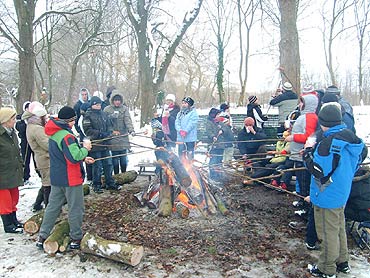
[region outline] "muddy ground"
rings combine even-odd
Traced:
[[[157,272],[150,273],[153,268],[160,269],[164,277],[198,277],[202,276],[207,277],[252,277],[264,273],[261,277],[310,277],[306,270],[307,264],[317,261],[318,251],[308,251],[304,245],[304,238],[305,234],[304,221],[294,214],[292,203],[297,197],[258,185],[242,186],[238,180],[227,180],[224,197],[230,212],[227,216],[219,214],[206,217],[202,216],[185,219],[180,218],[175,214],[168,218],[159,217],[156,211],[140,206],[133,194],[138,192],[145,188],[148,182],[145,178],[140,177],[133,183],[125,186],[121,192],[107,192],[100,195],[92,194],[87,196],[84,225],[84,230],[108,239],[124,241],[143,246],[145,250],[145,256],[140,267],[125,269],[130,272],[134,272],[136,277],[158,277]],[[370,258],[368,251],[359,249],[350,237],[349,245],[353,258],[359,255]],[[101,259],[93,256],[80,254],[82,260],[96,261]],[[297,221],[301,223],[301,228],[292,229],[287,225],[291,221]]]

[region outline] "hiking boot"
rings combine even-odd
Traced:
[[[301,200],[295,201],[291,204],[293,204],[293,207],[297,208],[301,208],[304,207],[304,201],[300,199]]]
[[[271,185],[275,187],[279,187],[279,185],[277,181],[276,180],[272,180]]]
[[[76,250],[80,249],[81,240],[71,240],[70,245],[71,246],[69,246],[71,250]]]
[[[43,243],[44,243],[46,239],[42,238],[44,237],[38,236],[38,238],[36,242],[36,247],[41,250],[43,250]]]
[[[279,187],[284,190],[287,190],[287,185],[283,182],[281,182]]]
[[[343,262],[338,264],[337,265],[337,272],[346,273],[346,274],[350,273],[351,269],[348,263],[349,262]]]
[[[320,249],[319,246],[318,246],[315,244],[312,245],[306,242],[305,244],[307,249],[311,251],[318,250]]]
[[[318,269],[317,265],[310,265],[308,266],[310,274],[315,277],[330,278],[336,278],[336,274],[331,275],[327,274],[326,274],[322,272]],[[311,266],[311,269],[310,267]]]
[[[93,185],[93,191],[98,194],[102,194],[104,191],[102,189],[100,185]]]

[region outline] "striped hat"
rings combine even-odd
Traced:
[[[248,99],[249,103],[255,103],[257,101],[257,97],[255,96],[249,96]]]

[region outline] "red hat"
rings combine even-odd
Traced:
[[[244,125],[247,126],[254,126],[255,122],[253,118],[252,117],[248,117],[244,119]]]

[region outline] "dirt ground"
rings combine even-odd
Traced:
[[[224,197],[230,212],[226,217],[220,213],[206,217],[202,216],[183,219],[174,214],[170,217],[164,218],[158,216],[155,210],[140,206],[133,194],[142,190],[147,184],[147,180],[141,176],[133,183],[125,186],[121,192],[113,192],[97,195],[93,193],[87,196],[85,213],[84,230],[108,239],[124,241],[143,246],[145,251],[145,256],[140,267],[126,269],[139,277],[158,277],[158,273],[150,275],[152,268],[160,269],[164,277],[257,277],[309,277],[306,264],[316,262],[318,255],[318,251],[308,251],[304,245],[305,230],[304,221],[294,214],[292,203],[297,197],[269,189],[260,185],[242,186],[237,179],[225,182],[226,186]],[[348,238],[352,257],[365,256],[370,264],[370,254],[368,250],[362,250],[357,247],[352,238]],[[97,261],[102,259],[94,256],[80,254],[81,260]],[[301,227],[297,229],[292,229],[287,225],[291,221],[297,221],[301,223]]]

